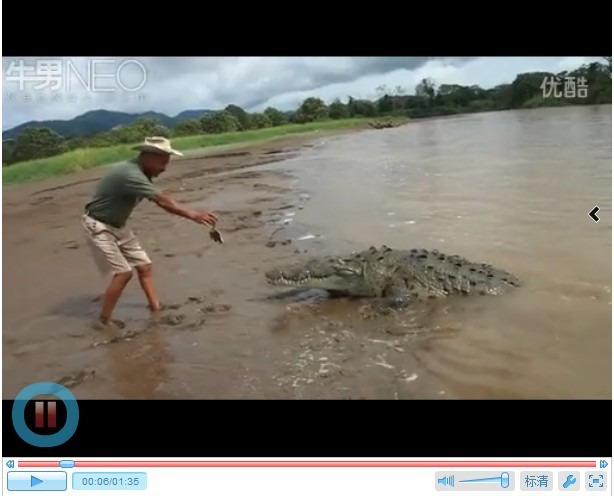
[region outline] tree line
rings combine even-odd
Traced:
[[[604,57],[604,61],[585,64],[573,71],[560,73],[536,72],[518,74],[512,83],[484,89],[476,85],[469,86],[446,84],[437,85],[434,80],[427,78],[418,83],[413,94],[400,87],[392,89],[380,85],[376,100],[359,99],[349,96],[344,104],[339,97],[327,105],[321,98],[309,97],[290,115],[272,107],[258,113],[250,113],[233,103],[220,111],[183,121],[172,128],[165,127],[157,119],[139,118],[129,125],[121,126],[99,134],[83,137],[65,137],[46,127],[29,127],[24,129],[12,140],[3,142],[3,166],[34,159],[58,155],[77,148],[102,147],[139,142],[146,136],[156,135],[170,137],[238,132],[292,124],[299,124],[333,119],[390,117],[397,116],[411,119],[479,112],[569,105],[612,104],[611,57]]]

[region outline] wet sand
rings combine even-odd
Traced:
[[[131,225],[154,261],[155,276],[161,299],[172,308],[157,321],[152,323],[136,277],[131,282],[118,305],[114,317],[127,322],[122,332],[111,336],[88,328],[99,311],[100,295],[105,286],[92,261],[80,227],[81,211],[103,169],[4,189],[4,331],[3,336],[4,398],[11,398],[24,386],[37,381],[56,381],[71,387],[78,398],[226,398],[284,396],[283,389],[262,387],[263,374],[253,370],[260,364],[267,369],[269,329],[279,307],[263,305],[259,299],[266,296],[263,267],[285,256],[289,258],[295,250],[279,231],[285,212],[300,207],[301,197],[291,193],[286,174],[269,171],[252,171],[254,167],[292,157],[319,140],[348,132],[340,131],[283,138],[199,157],[175,160],[157,184],[180,201],[194,207],[217,211],[225,245],[214,244],[206,230],[144,202],[136,208]]]

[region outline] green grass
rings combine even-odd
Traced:
[[[74,150],[61,155],[18,163],[2,168],[2,175],[3,185],[17,184],[35,181],[57,176],[65,175],[92,168],[117,163],[135,156],[135,151],[130,149],[133,144],[127,144],[110,147],[100,148],[87,148]],[[346,129],[365,125],[370,119],[346,119],[300,124],[292,124],[283,126],[238,132],[180,137],[172,138],[172,146],[178,150],[185,151],[227,145],[241,145],[273,139],[295,134]]]

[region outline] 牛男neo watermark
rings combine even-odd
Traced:
[[[568,76],[564,78],[561,78],[554,76],[545,77],[540,87],[543,92],[543,98],[587,98],[588,94],[588,90],[587,79],[584,77],[578,77]]]
[[[110,59],[89,59],[79,64],[70,59],[38,59],[30,63],[23,60],[11,60],[5,73],[5,83],[17,83],[21,92],[30,89],[37,91],[46,90],[67,92],[84,91],[95,93],[125,92],[132,93],[140,91],[147,84],[147,69],[143,63],[135,59],[120,60]]]

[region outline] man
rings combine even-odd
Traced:
[[[154,284],[152,274],[152,262],[135,235],[126,224],[134,208],[144,199],[152,201],[168,212],[202,224],[214,226],[218,219],[216,215],[210,212],[195,211],[184,207],[171,198],[163,194],[153,185],[152,180],[166,170],[172,156],[183,156],[183,154],[171,148],[170,140],[162,137],[150,137],[132,149],[140,151],[137,159],[116,166],[99,182],[92,198],[85,206],[85,212],[82,218],[82,224],[94,253],[98,268],[104,273],[111,271],[113,275],[104,295],[101,313],[95,327],[99,329],[109,326],[124,327],[121,321],[111,320],[113,311],[122,293],[133,275],[133,268],[136,269],[141,287],[148,301],[150,310],[155,314],[162,308]]]

